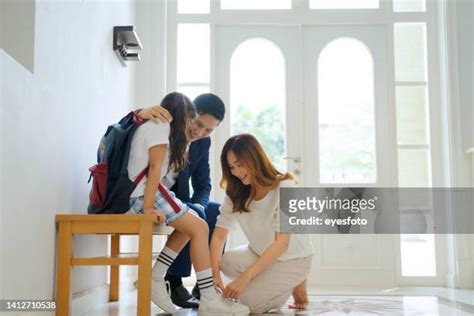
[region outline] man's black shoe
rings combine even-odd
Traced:
[[[200,291],[197,283],[196,283],[192,290],[192,296],[197,299],[200,300]]]
[[[192,296],[188,291],[183,285],[181,285],[175,288],[171,288],[171,294],[170,296],[173,303],[178,306],[184,308],[198,308],[199,306],[199,300]]]

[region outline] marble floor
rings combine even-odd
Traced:
[[[395,288],[391,289],[375,288],[346,289],[340,288],[322,288],[320,289],[312,289],[310,297],[310,303],[307,309],[298,311],[292,310],[286,306],[280,310],[267,313],[267,315],[367,315],[456,315],[474,315],[474,290],[457,290],[442,288]],[[127,316],[136,314],[136,289],[127,285],[122,288],[119,302],[103,304],[81,315],[82,316]],[[185,309],[179,309],[176,315],[198,315],[197,310]],[[153,304],[152,309],[152,315],[167,315]]]

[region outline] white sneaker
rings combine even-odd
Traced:
[[[249,315],[250,311],[248,307],[242,304],[229,300],[225,298],[221,295],[217,295],[213,300],[208,300],[201,296],[200,300],[199,311],[198,309],[199,315],[225,315],[240,316]]]
[[[151,294],[151,298],[154,304],[155,304],[163,310],[168,313],[176,313],[176,308],[172,302],[170,296],[170,294],[168,290],[169,286],[169,282],[164,280],[160,281],[152,280]],[[168,282],[168,287],[166,286]]]

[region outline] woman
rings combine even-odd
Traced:
[[[248,306],[253,313],[263,313],[273,309],[280,309],[292,293],[295,300],[292,308],[305,308],[308,302],[306,290],[306,279],[310,269],[313,251],[309,235],[292,235],[279,232],[279,188],[294,183],[291,174],[278,172],[255,137],[249,134],[242,134],[231,137],[224,146],[221,154],[222,174],[221,186],[225,189],[227,195],[220,210],[221,214],[218,219],[211,243],[211,263],[215,286],[222,290],[225,297],[236,300]],[[250,244],[226,252],[222,256],[222,251],[229,231],[235,228],[238,222]],[[224,288],[220,273],[221,269],[224,275],[234,280]]]

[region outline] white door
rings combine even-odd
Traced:
[[[232,107],[238,107],[244,100],[245,91],[239,90],[233,72],[239,71],[234,64],[238,49],[253,39],[262,39],[270,42],[281,52],[284,62],[284,117],[285,149],[280,160],[286,157],[287,169],[299,176],[301,186],[390,186],[393,169],[390,157],[390,132],[387,84],[387,29],[383,26],[284,26],[234,26],[216,25],[214,35],[215,45],[214,58],[215,90],[232,109],[221,128],[221,133],[213,139],[219,149],[231,133],[232,121],[236,119]],[[385,235],[313,235],[315,255],[309,281],[314,285],[366,285],[375,284],[394,285],[396,277],[396,247],[399,236]],[[370,136],[363,139],[370,139],[359,145],[368,156],[362,162],[364,171],[362,176],[356,172],[360,157],[352,159],[351,155],[357,156],[361,152],[354,143],[338,134],[350,121],[351,115],[359,115],[357,122],[366,120],[361,128]],[[344,167],[334,167],[330,162],[336,161],[325,156],[331,143],[321,143],[321,134],[334,143],[340,140],[350,145],[349,154],[339,156],[348,158],[340,163]],[[340,66],[352,58],[344,48],[346,47],[370,67],[366,69],[348,66],[349,70],[362,72],[344,74]],[[344,96],[353,93],[356,101],[364,100],[361,114],[359,103],[344,105]],[[237,233],[229,241],[231,247],[246,241]],[[358,94],[356,89],[348,85],[347,77],[358,78],[355,83],[364,93]],[[268,71],[268,67],[254,65],[254,76],[261,70]],[[275,66],[274,77],[281,76],[280,66]],[[278,85],[273,92],[264,92],[279,94],[282,85]],[[321,62],[324,67],[318,67],[318,59],[329,58]],[[336,67],[333,73],[327,66],[332,63]],[[345,150],[340,146],[334,150],[336,154]],[[361,137],[355,128],[354,139]],[[334,62],[334,56],[342,58],[340,62]],[[342,106],[347,106],[346,111],[341,111]],[[352,59],[359,65],[359,58]],[[339,81],[341,87],[333,87]],[[334,89],[338,89],[339,93],[334,94]],[[334,116],[335,111],[341,116]],[[260,84],[265,87],[266,81]],[[323,82],[318,82],[318,76]],[[332,100],[338,100],[334,105]]]
[[[227,26],[217,25],[215,29],[215,66],[215,90],[231,108],[230,115],[226,115],[225,119],[220,128],[221,132],[213,141],[217,143],[217,148],[221,148],[225,141],[231,133],[234,110],[242,105],[254,109],[259,107],[259,102],[275,102],[283,108],[281,115],[275,118],[281,121],[283,127],[284,149],[282,155],[276,158],[276,163],[286,165],[287,161],[290,165],[289,171],[299,173],[298,158],[295,162],[284,157],[300,157],[301,153],[300,143],[303,133],[300,123],[302,117],[300,100],[300,67],[299,28],[282,26]],[[268,54],[268,58],[261,54],[264,49]],[[273,99],[266,95],[278,95]],[[251,55],[253,48],[256,56]],[[241,68],[247,68],[243,74]],[[246,51],[246,46],[252,46]]]
[[[395,134],[390,132],[387,60],[387,30],[385,26],[307,26],[302,29],[302,44],[303,84],[302,93],[304,108],[304,150],[302,154],[304,181],[305,186],[374,186],[385,187],[393,185],[393,167],[390,157],[390,136]],[[309,280],[317,284],[350,285],[394,285],[396,281],[396,250],[398,235],[327,235],[312,235],[316,253]]]

